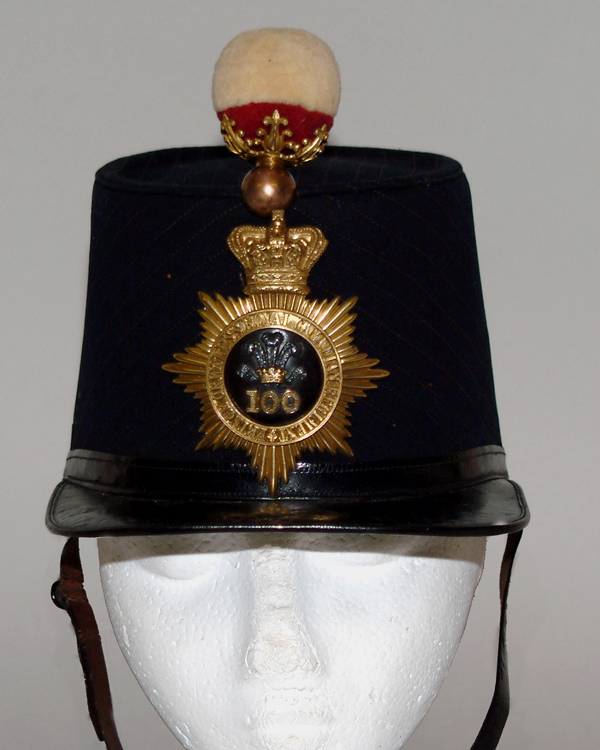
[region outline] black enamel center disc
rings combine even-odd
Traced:
[[[303,418],[314,408],[321,394],[324,383],[323,368],[317,351],[309,341],[295,332],[279,328],[265,328],[247,334],[234,345],[226,360],[224,374],[225,385],[230,398],[243,415],[261,425],[283,426]]]

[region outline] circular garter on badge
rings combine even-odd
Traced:
[[[372,381],[386,376],[387,372],[373,368],[379,361],[367,357],[352,344],[354,314],[350,312],[357,299],[310,300],[299,294],[287,292],[269,292],[233,299],[199,293],[202,303],[203,337],[200,343],[175,356],[177,363],[166,364],[163,368],[180,376],[175,380],[202,401],[202,439],[196,448],[242,448],[251,457],[260,481],[266,479],[271,494],[275,495],[280,478],[286,484],[300,454],[305,450],[353,455],[347,440],[350,435],[348,405],[377,385]]]
[[[323,328],[305,316],[281,310],[261,310],[247,314],[230,323],[215,340],[207,361],[207,390],[212,407],[224,426],[242,438],[264,446],[287,446],[304,441],[323,428],[335,412],[342,391],[342,364],[334,343]],[[341,422],[337,427],[338,439],[345,436]]]

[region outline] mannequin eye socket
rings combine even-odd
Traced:
[[[396,556],[382,553],[356,552],[330,552],[328,553],[321,553],[319,562],[327,566],[331,566],[339,569],[348,568],[369,568],[389,564],[397,560]]]
[[[212,533],[122,538],[104,549],[104,562],[136,562],[139,566],[155,576],[180,581],[198,580],[238,568],[244,552],[273,546],[296,551],[311,564],[339,570],[353,568],[366,569],[390,565],[402,558],[427,555],[436,550],[444,540],[439,538],[417,536],[358,533],[346,533],[338,534],[311,532],[281,533],[277,532],[253,533]]]
[[[340,568],[349,567],[360,567],[367,568],[395,563],[401,557],[414,556],[420,554],[428,542],[422,537],[403,535],[391,535],[361,534],[350,534],[320,536],[313,534],[307,534],[298,539],[294,547],[313,553],[313,558],[316,563]]]
[[[147,571],[159,577],[183,581],[203,578],[219,571],[223,571],[226,566],[237,566],[239,554],[247,546],[244,539],[239,535],[231,534],[210,534],[206,534],[141,537],[132,540],[132,545],[128,552],[127,558],[137,560],[138,564]]]
[[[158,555],[140,559],[140,564],[144,569],[157,577],[180,581],[198,580],[208,576],[219,568],[214,559],[204,555],[166,555],[162,556]]]

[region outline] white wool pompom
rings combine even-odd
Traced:
[[[281,28],[265,28],[241,33],[226,46],[216,64],[213,78],[212,93],[214,107],[217,112],[244,105],[264,102],[296,105],[334,117],[338,110],[341,87],[339,69],[332,51],[319,37],[307,31]]]

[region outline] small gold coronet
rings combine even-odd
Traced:
[[[313,139],[303,139],[300,144],[292,139],[294,133],[286,127],[289,125],[287,118],[281,116],[278,110],[274,110],[273,114],[264,118],[263,123],[266,128],[259,128],[254,137],[249,137],[241,130],[235,131],[236,122],[223,113],[221,124],[221,132],[229,150],[247,160],[257,160],[266,164],[275,163],[283,163],[290,166],[296,166],[316,158],[324,149],[328,140],[328,130],[325,124],[315,130]]]
[[[287,373],[286,369],[275,367],[269,367],[265,368],[260,368],[256,370],[262,384],[278,384],[283,383],[286,377]]]

